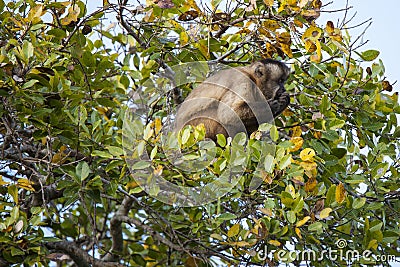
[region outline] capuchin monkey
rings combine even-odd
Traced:
[[[200,124],[204,124],[206,131],[206,138],[216,140],[216,134],[222,134],[226,137],[235,135],[240,132],[247,132],[248,135],[257,130],[260,124],[268,122],[272,122],[274,118],[281,114],[290,103],[290,99],[289,95],[286,91],[284,85],[290,73],[289,69],[284,63],[270,59],[265,59],[253,63],[247,66],[228,69],[223,70],[208,78],[191,92],[179,108],[176,115],[175,129],[178,130],[187,125],[195,126]]]

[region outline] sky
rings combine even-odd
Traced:
[[[356,17],[348,26],[353,26],[372,18],[372,24],[367,30],[364,36],[364,41],[369,40],[367,44],[362,47],[360,51],[371,49],[379,50],[381,53],[379,57],[383,62],[385,66],[387,79],[391,84],[398,81],[394,86],[395,91],[400,92],[400,68],[396,66],[400,63],[400,53],[399,49],[400,39],[398,23],[400,4],[400,0],[386,0],[382,1],[370,0],[349,0],[349,6],[353,6],[348,15],[349,18],[357,11]],[[336,26],[337,18],[342,19],[344,12],[336,13],[325,13],[318,19],[317,24],[322,24],[328,20],[332,20]],[[346,7],[346,0],[324,0],[323,3],[334,2],[323,10],[336,10]],[[351,35],[355,38],[365,30],[365,25],[350,31]]]

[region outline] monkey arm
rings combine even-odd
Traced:
[[[273,116],[274,118],[280,115],[286,108],[289,105],[290,101],[290,97],[288,93],[286,92],[282,94],[279,97],[274,99],[268,100],[268,103],[273,114]]]

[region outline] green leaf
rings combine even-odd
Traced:
[[[219,220],[223,220],[224,221],[236,219],[237,217],[236,215],[228,212],[226,213],[224,213],[220,215],[217,219]]]
[[[97,150],[94,150],[91,155],[94,156],[98,156],[103,158],[107,158],[109,159],[114,157],[109,153],[104,151]]]
[[[10,185],[7,190],[8,190],[8,194],[10,194],[12,196],[15,203],[18,204],[19,200],[18,195],[18,188],[14,185]]]
[[[327,95],[324,95],[321,100],[320,108],[320,112],[325,114],[329,109],[330,109],[331,105],[330,101]]]
[[[296,216],[295,212],[290,210],[290,211],[287,212],[287,216],[288,222],[292,224],[296,222]]]
[[[366,198],[364,197],[360,198],[356,198],[353,203],[352,206],[353,209],[357,209],[361,208],[365,205],[366,201]]]
[[[182,145],[186,144],[188,141],[190,137],[190,131],[191,131],[190,127],[186,127],[183,132],[182,135],[181,141],[182,139]]]
[[[25,252],[19,249],[14,247],[13,245],[11,248],[11,255],[14,256],[18,256],[25,255]]]
[[[274,165],[274,157],[272,155],[268,155],[265,157],[264,164],[264,170],[269,173],[272,173],[275,163]]]
[[[85,51],[84,53],[83,51],[82,58],[82,62],[84,66],[89,67],[95,67],[96,61],[94,57],[91,52],[87,51]]]
[[[383,177],[381,176],[385,175],[388,169],[389,165],[389,163],[380,163],[372,169],[371,174],[373,179],[377,179]]]
[[[224,147],[226,146],[226,140],[225,136],[221,134],[217,134],[217,142],[219,146]]]
[[[90,172],[91,172],[88,164],[84,161],[81,162],[80,161],[76,167],[76,175],[81,179],[79,180],[83,181],[89,176]]]
[[[344,120],[336,119],[336,118],[332,120],[329,123],[329,129],[332,130],[336,130],[341,128],[345,125],[345,121]]]
[[[3,0],[0,0],[0,12],[2,12],[5,6],[5,4]]]
[[[333,155],[334,155],[339,159],[343,158],[347,153],[347,150],[344,148],[333,148],[331,151]]]
[[[379,56],[380,52],[376,50],[368,50],[366,51],[365,51],[360,54],[359,54],[362,59],[366,61],[372,61],[374,60]]]
[[[31,79],[33,80],[30,80],[23,85],[22,89],[26,89],[32,87],[35,83],[39,82],[39,81],[35,79]]]
[[[277,141],[279,137],[279,133],[277,127],[274,125],[273,125],[270,130],[270,135],[271,139],[275,142]]]
[[[291,154],[288,154],[286,155],[280,160],[279,165],[279,169],[282,170],[289,166],[291,164],[292,156]]]
[[[383,224],[382,222],[378,222],[378,223],[371,227],[369,229],[370,232],[374,232],[380,230],[382,228]]]
[[[318,232],[322,231],[322,223],[318,222],[316,222],[308,226],[308,231],[314,232]]]
[[[124,155],[124,152],[122,148],[114,146],[108,146],[106,147],[107,149],[110,153],[111,154],[116,157],[121,157],[119,156]]]
[[[23,52],[24,59],[27,63],[32,56],[33,56],[34,52],[34,48],[32,44],[33,43],[27,42],[29,41],[24,41],[22,48]]]
[[[144,169],[150,167],[151,165],[151,163],[147,161],[139,161],[135,163],[131,168],[134,170]]]

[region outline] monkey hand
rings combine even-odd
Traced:
[[[267,101],[273,114],[273,116],[274,118],[280,115],[286,108],[289,105],[290,101],[290,97],[288,93],[286,92],[283,93],[275,98]]]

